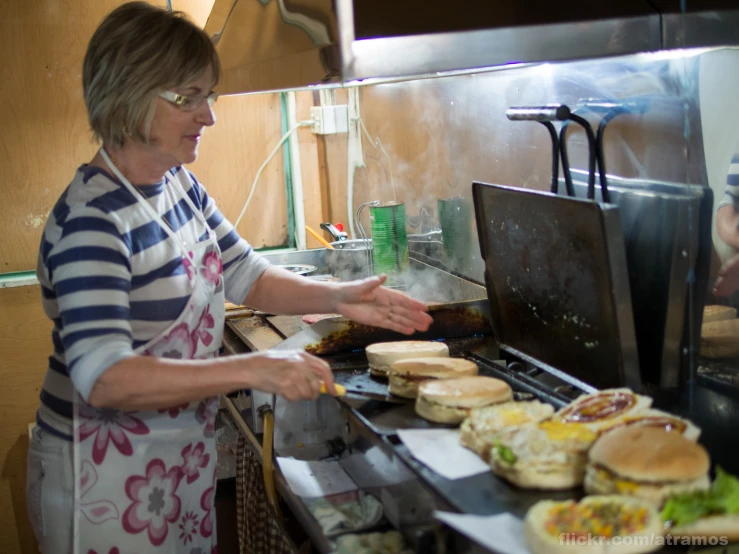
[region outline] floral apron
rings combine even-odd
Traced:
[[[217,459],[215,444],[215,420],[219,401],[217,397],[156,411],[126,412],[93,408],[76,394],[74,421],[75,500],[74,521],[74,554],[212,554],[217,552],[214,505]],[[221,344],[225,314],[225,305],[221,258],[215,235],[208,227],[201,213],[177,183],[174,187],[208,231],[208,239],[193,246],[185,245],[112,163],[103,149],[101,154],[113,172],[139,203],[180,246],[192,290],[188,304],[177,320],[158,336],[136,350],[136,354],[185,359],[214,357]]]

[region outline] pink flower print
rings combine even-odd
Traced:
[[[79,479],[80,495],[80,510],[88,521],[94,525],[98,525],[112,519],[116,520],[120,517],[117,507],[110,500],[103,500],[83,502],[82,501],[98,481],[98,475],[93,465],[87,460],[82,460]]]
[[[189,327],[187,323],[181,323],[174,328],[166,337],[157,341],[154,345],[147,349],[146,354],[151,356],[178,359],[193,359],[196,348],[196,343],[192,339]]]
[[[198,340],[202,341],[207,348],[210,345],[214,337],[206,330],[215,328],[215,321],[213,317],[210,313],[210,305],[206,305],[206,306],[202,313],[197,326],[193,333],[192,340],[196,349]]]
[[[205,423],[204,432],[204,436],[211,437],[215,435],[215,422],[218,410],[219,400],[218,396],[203,400],[199,405],[196,412],[196,420],[200,423]]]
[[[98,465],[103,464],[109,443],[112,441],[118,451],[124,456],[131,456],[134,451],[126,433],[137,435],[145,435],[149,433],[148,427],[140,420],[133,416],[134,412],[125,412],[107,409],[97,409],[84,402],[80,402],[80,417],[83,422],[79,428],[80,442],[95,434],[92,456],[94,462]]]
[[[158,410],[159,414],[169,413],[169,416],[173,419],[178,416],[180,411],[187,409],[189,405],[188,403],[184,403],[179,405],[168,408]]]
[[[183,516],[178,526],[181,531],[179,537],[183,542],[184,545],[193,541],[193,536],[197,534],[199,521],[196,514],[188,511]]]
[[[223,266],[221,256],[215,251],[208,251],[203,258],[203,263],[202,274],[206,280],[217,286],[220,280],[220,276],[223,271]]]
[[[196,267],[193,264],[191,260],[193,256],[193,252],[188,252],[188,256],[182,256],[182,262],[187,274],[191,282],[197,273]]]
[[[200,526],[200,532],[203,537],[210,537],[213,531],[212,511],[214,503],[214,497],[215,487],[213,486],[205,490],[201,497],[200,504],[201,502],[201,508],[205,511],[205,515],[202,520]]]
[[[210,460],[210,454],[204,453],[205,447],[204,442],[199,442],[193,450],[193,444],[187,445],[182,451],[183,460],[182,471],[187,478],[187,483],[190,484],[198,479],[200,475],[200,469],[205,469]]]
[[[125,487],[126,494],[133,502],[127,509],[123,517],[123,527],[129,534],[137,534],[147,529],[150,542],[155,546],[161,545],[167,537],[169,524],[174,523],[180,518],[181,502],[176,492],[182,477],[181,469],[174,465],[168,472],[162,459],[153,459],[148,463],[145,476],[132,475],[126,480]]]

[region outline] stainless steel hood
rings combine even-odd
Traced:
[[[343,84],[370,79],[382,80],[475,70],[524,63],[583,59],[678,48],[739,45],[739,11],[734,0],[700,0],[700,11],[680,13],[680,0],[628,0],[596,2],[589,0],[500,2],[469,0],[459,3],[436,0],[216,0],[205,29],[215,39],[224,69],[219,89],[223,95]],[[698,2],[687,1],[688,9]]]

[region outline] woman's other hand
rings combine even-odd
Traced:
[[[249,381],[249,387],[265,392],[277,394],[290,401],[313,400],[320,396],[321,382],[325,383],[328,394],[336,395],[331,367],[324,360],[301,351],[266,351],[248,355],[250,376]]]
[[[399,291],[386,288],[381,285],[386,281],[386,275],[342,284],[336,289],[335,306],[335,312],[339,313],[345,317],[360,323],[388,329],[405,334],[411,334],[417,331],[426,331],[433,321],[424,304]]]

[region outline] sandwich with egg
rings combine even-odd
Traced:
[[[478,454],[484,460],[490,464],[490,450],[494,445],[499,433],[502,429],[532,423],[536,423],[550,418],[554,412],[554,406],[535,400],[533,401],[507,402],[491,406],[472,409],[460,427],[460,440],[462,445]]]
[[[637,554],[657,551],[663,544],[653,538],[662,536],[662,522],[656,508],[647,501],[623,495],[602,495],[583,498],[580,502],[543,500],[538,502],[528,510],[524,520],[524,538],[532,554],[572,554],[576,553],[599,554],[615,553],[620,554]]]
[[[370,373],[375,376],[382,377],[387,377],[392,364],[400,360],[411,358],[444,358],[449,357],[449,349],[445,343],[433,341],[399,341],[395,342],[374,343],[365,348]]]
[[[596,433],[584,425],[549,420],[536,423],[532,423],[501,429],[496,438],[490,452],[490,465],[493,473],[522,488],[530,489],[561,490],[580,486],[583,481],[587,459],[587,452],[597,437]]]
[[[450,379],[437,379],[425,381],[419,385],[415,408],[416,413],[427,420],[440,423],[456,424],[462,422],[469,414],[471,409],[487,406],[510,401],[513,395],[510,386],[502,380],[483,376],[469,376]]]
[[[660,427],[626,426],[603,434],[590,449],[584,485],[587,494],[604,494],[619,493],[639,497],[660,506],[667,497],[677,493],[708,489],[710,484],[708,473],[710,466],[710,457],[701,445],[684,437],[682,433],[666,430]]]
[[[478,365],[469,360],[461,358],[411,358],[394,362],[391,366],[389,373],[389,382],[388,391],[392,394],[406,398],[417,398],[419,384],[428,381],[442,379],[450,379],[477,375],[479,371]]]

